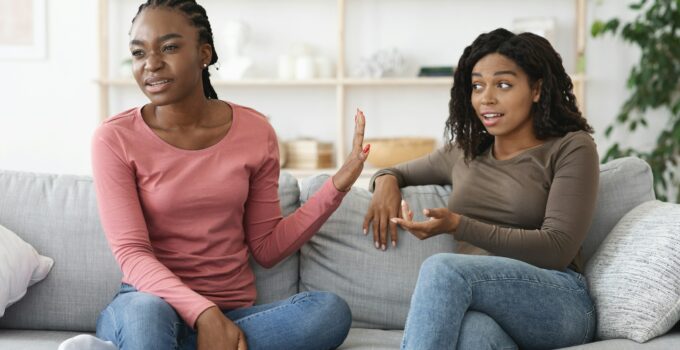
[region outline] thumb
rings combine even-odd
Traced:
[[[445,217],[449,212],[450,211],[446,208],[432,208],[428,209],[424,209],[423,212],[425,216],[434,219],[440,219]]]

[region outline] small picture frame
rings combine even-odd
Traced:
[[[46,4],[46,0],[0,0],[0,60],[46,59],[46,39],[47,33]]]

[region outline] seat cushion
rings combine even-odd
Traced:
[[[12,330],[0,329],[0,349],[43,350],[56,350],[63,341],[69,338],[76,336],[81,333],[64,331],[50,331],[28,330]]]

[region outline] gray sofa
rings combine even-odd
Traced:
[[[47,175],[7,171],[0,171],[0,224],[15,232],[42,254],[55,259],[54,267],[46,279],[30,288],[24,298],[9,308],[0,320],[0,349],[56,349],[63,340],[81,333],[93,332],[99,311],[109,302],[119,286],[121,274],[109,250],[99,223],[91,178],[66,175]],[[253,263],[257,275],[258,303],[274,301],[304,290],[331,290],[347,300],[353,312],[353,327],[341,350],[364,350],[398,349],[410,298],[421,262],[431,254],[453,250],[455,241],[447,234],[424,241],[420,241],[401,231],[399,246],[383,252],[373,248],[372,238],[361,234],[361,223],[371,195],[367,190],[354,187],[340,207],[313,238],[297,253],[268,271]],[[649,167],[640,159],[628,158],[614,161],[601,166],[601,181],[595,218],[582,253],[589,258],[618,220],[636,205],[654,198]],[[307,200],[322,184],[326,176],[307,178],[300,183],[285,172],[281,174],[279,191],[283,213],[288,215]],[[667,334],[643,344],[623,339],[600,341],[570,349],[680,349],[680,331],[677,326]],[[450,187],[434,186],[404,188],[403,195],[417,213],[424,207],[445,206]]]

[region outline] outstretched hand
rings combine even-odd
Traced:
[[[399,225],[403,228],[408,231],[421,240],[426,239],[444,233],[450,233],[456,230],[460,221],[460,215],[450,211],[448,208],[442,208],[424,209],[423,213],[429,220],[418,222],[413,221],[413,213],[406,202],[402,200],[401,205],[401,218],[393,218],[389,220],[394,223]]]
[[[352,149],[346,161],[333,177],[333,183],[338,191],[348,192],[357,179],[361,174],[370,149],[370,144],[363,146],[365,123],[365,116],[358,108],[355,117],[355,126]]]

